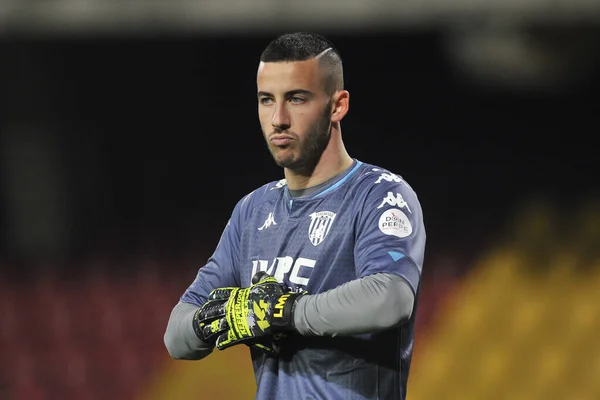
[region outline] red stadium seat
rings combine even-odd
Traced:
[[[0,368],[4,373],[0,375],[0,397],[14,400],[91,399],[131,400],[145,386],[168,356],[163,344],[163,335],[170,312],[189,280],[189,271],[172,272],[168,263],[162,266],[148,259],[136,263],[131,269],[143,271],[136,275],[114,274],[114,268],[103,262],[90,262],[72,267],[78,273],[62,276],[48,265],[37,270],[32,279],[25,281],[0,282],[0,310],[3,319],[0,331]]]

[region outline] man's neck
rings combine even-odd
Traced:
[[[351,167],[353,160],[344,150],[343,153],[335,157],[327,156],[325,152],[315,167],[309,171],[291,170],[286,168],[284,172],[288,188],[292,190],[301,190],[315,186],[327,181]]]

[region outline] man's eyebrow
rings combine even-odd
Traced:
[[[290,97],[298,94],[302,94],[307,96],[311,96],[315,95],[311,91],[303,89],[292,89],[294,90],[287,91],[285,94],[286,97]],[[258,97],[273,97],[273,94],[268,92],[262,91],[258,91],[257,96]]]
[[[294,95],[300,94],[308,96],[312,96],[315,94],[310,91],[305,89],[295,89],[285,93],[286,97],[290,97]]]

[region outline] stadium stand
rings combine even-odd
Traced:
[[[455,287],[448,301],[438,311],[438,319],[425,336],[426,344],[413,365],[409,393],[410,400],[440,399],[507,399],[516,400],[559,399],[590,400],[600,398],[600,385],[596,379],[600,374],[600,344],[597,333],[600,328],[600,215],[595,207],[584,208],[582,212],[567,216],[543,203],[535,203],[516,219],[514,236],[479,262],[467,278]]]
[[[450,257],[431,258],[429,267],[436,272],[424,275],[417,319],[416,350],[409,383],[409,400],[452,399],[522,400],[553,399],[588,400],[600,398],[600,343],[597,339],[600,325],[600,213],[596,207],[584,207],[578,216],[567,220],[555,209],[539,203],[515,216],[514,233],[483,257],[458,282],[455,275],[457,260]],[[176,262],[140,257],[118,261],[96,259],[73,266],[39,265],[34,272],[10,274],[18,267],[4,265],[0,270],[0,311],[2,318],[0,333],[0,398],[10,400],[97,400],[153,400],[194,398],[195,389],[201,381],[206,394],[214,385],[213,399],[239,398],[239,393],[252,393],[254,385],[246,348],[216,353],[201,363],[172,361],[161,340],[172,305],[195,275],[199,259]],[[223,384],[232,374],[220,372],[235,359],[237,385]]]

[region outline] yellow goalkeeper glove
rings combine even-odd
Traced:
[[[247,288],[236,288],[232,287],[215,289],[210,293],[208,301],[196,312],[194,319],[194,329],[199,338],[206,342],[214,342],[219,351],[238,344],[245,344],[254,346],[268,352],[276,352],[269,343],[272,336],[285,332],[295,331],[293,323],[293,314],[296,302],[303,293],[297,293],[291,292],[274,278],[260,271],[253,279],[253,284]]]

